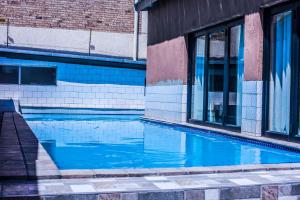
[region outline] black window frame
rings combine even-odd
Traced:
[[[41,66],[27,65],[29,66],[25,65],[27,66],[20,66],[20,78],[19,76],[20,80],[19,81],[20,85],[36,86],[57,86],[57,67],[55,66]],[[22,69],[24,69],[25,68],[31,68],[46,69],[54,69],[55,71],[55,80],[54,84],[44,84],[34,83],[32,84],[22,83]]]
[[[227,119],[227,110],[229,98],[229,80],[228,82],[229,75],[230,53],[230,28],[240,25],[244,25],[244,17],[239,17],[228,21],[224,22],[202,30],[197,31],[188,35],[188,63],[187,84],[188,88],[187,93],[187,116],[186,120],[189,123],[211,127],[220,128],[237,132],[241,132],[241,127],[232,125],[226,123]],[[223,102],[224,106],[222,120],[222,124],[216,123],[212,123],[207,121],[208,86],[208,74],[209,42],[209,34],[216,32],[224,29],[225,33],[225,40],[224,65]],[[191,118],[192,94],[192,89],[194,78],[195,73],[196,41],[199,36],[205,36],[205,47],[204,70],[204,83],[203,116],[203,120],[197,120]]]
[[[17,67],[18,69],[18,79],[17,83],[0,83],[0,85],[19,85],[36,86],[57,86],[57,66],[44,66],[26,65],[21,65],[11,64],[7,64],[3,63],[5,64],[0,64],[2,66]],[[55,83],[53,84],[30,84],[22,83],[22,69],[24,68],[36,68],[43,69],[48,68],[55,69]]]
[[[9,64],[0,64],[0,66],[15,67],[18,69],[17,82],[18,83],[0,83],[0,85],[19,85],[20,83],[20,66],[19,65]]]
[[[300,136],[296,134],[298,134],[298,128],[300,125],[299,121],[300,89],[300,69],[299,71],[300,64],[299,60],[300,46],[300,1],[294,2],[289,2],[263,9],[264,17],[263,25],[264,32],[263,73],[263,103],[262,107],[263,111],[262,122],[262,135],[268,137],[285,140],[291,141],[300,142]],[[271,54],[270,50],[271,42],[271,33],[272,17],[278,14],[283,13],[288,11],[292,11],[292,18],[291,57],[291,77],[290,100],[290,112],[289,116],[290,118],[289,125],[290,129],[288,135],[281,133],[269,130],[269,91],[270,66]]]

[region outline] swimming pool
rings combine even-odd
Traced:
[[[129,168],[164,168],[185,167],[208,166],[224,166],[235,165],[258,164],[295,163],[300,162],[300,155],[299,153],[247,142],[217,134],[199,130],[171,126],[139,120],[139,116],[135,115],[75,115],[53,114],[25,114],[23,116],[33,131],[56,164],[59,169],[106,169]]]

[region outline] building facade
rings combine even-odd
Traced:
[[[288,139],[298,139],[299,131],[299,101],[300,97],[299,88],[299,44],[300,1],[278,0],[223,0],[217,1],[195,0],[141,0],[136,5],[136,10],[148,10],[148,22],[147,81],[145,112],[146,117],[182,123],[186,122],[232,130],[240,131],[244,134],[259,136],[263,135]]]
[[[22,111],[35,112],[33,108],[39,108],[39,112],[66,112],[71,110],[82,113],[98,113],[104,110],[114,110],[122,112],[126,110],[136,110],[139,114],[144,108],[145,60],[146,56],[147,12],[141,12],[137,13],[134,9],[134,0],[108,1],[101,0],[93,1],[64,1],[58,0],[32,1],[15,0],[17,1],[0,1],[0,99],[13,100],[16,109],[21,108]]]

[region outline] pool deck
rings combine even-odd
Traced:
[[[300,163],[277,164],[212,167],[206,167],[150,169],[130,169],[108,170],[59,170],[46,151],[37,139],[21,115],[17,113],[7,112],[3,114],[0,138],[0,198],[16,198],[23,197],[29,199],[79,199],[132,200],[161,199],[166,200],[177,199],[181,200],[188,199],[250,199],[300,199]],[[300,145],[295,143],[281,142],[267,138],[255,137],[256,140],[278,145],[289,146],[300,151]],[[237,136],[252,139],[252,136]],[[227,133],[234,136],[238,133]]]
[[[16,181],[0,181],[0,198],[8,198],[12,197],[16,198],[39,199],[59,199],[120,200],[215,200],[224,199],[229,200],[235,199],[254,200],[262,199],[267,200],[295,200],[300,198],[300,170],[285,170],[281,171],[264,171],[211,174],[193,175],[177,176],[157,176],[135,177],[117,178],[63,179]]]
[[[7,112],[3,114],[2,126],[0,136],[0,179],[26,179],[49,178],[60,178],[60,173],[58,169],[46,151],[35,136],[25,121],[22,116],[17,113],[11,113]]]

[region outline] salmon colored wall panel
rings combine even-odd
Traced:
[[[147,84],[155,84],[159,82],[174,81],[179,81],[183,84],[187,84],[187,71],[188,61],[187,48],[186,41],[184,37],[179,37],[169,41],[165,41],[165,42],[150,46],[148,46],[147,57]]]
[[[255,14],[246,15],[245,18],[245,67],[244,76],[246,81],[256,81],[262,80],[263,58],[263,29],[262,20],[260,14],[261,13],[253,13]]]

